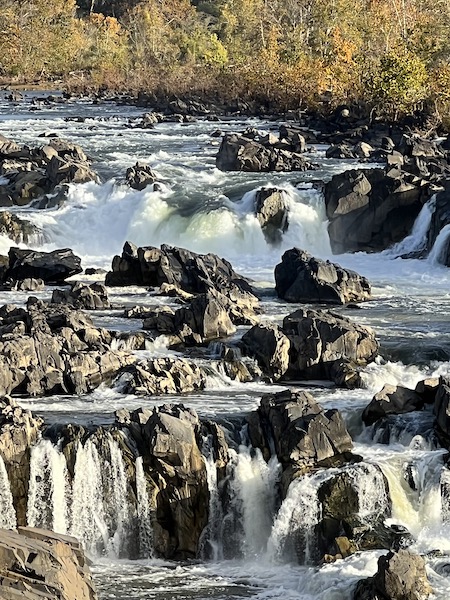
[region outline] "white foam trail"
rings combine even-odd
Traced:
[[[69,490],[67,466],[65,457],[50,440],[42,439],[31,449],[29,489],[27,508],[27,524],[32,527],[39,527],[56,531],[58,533],[65,534],[68,530],[68,498]]]
[[[205,453],[204,458],[207,475],[207,479],[209,495],[209,514],[208,523],[202,535],[200,546],[202,555],[215,561],[219,560],[223,558],[221,533],[222,535],[223,511],[218,485],[217,470],[214,456],[211,436],[204,436],[202,447]]]
[[[436,197],[434,194],[422,208],[414,224],[410,235],[409,235],[389,249],[385,250],[383,254],[393,257],[393,258],[410,253],[418,252],[426,248],[427,236],[430,226],[431,220],[435,210],[436,202]]]
[[[450,233],[450,224],[448,224],[443,227],[439,233],[429,254],[428,258],[428,262],[434,265],[443,264],[448,250]]]
[[[0,528],[9,529],[15,529],[17,526],[16,514],[13,503],[13,499],[11,491],[10,483],[2,455],[0,455]]]

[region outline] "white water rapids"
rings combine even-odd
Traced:
[[[296,246],[339,263],[368,277],[373,287],[374,300],[344,314],[375,329],[381,341],[381,356],[362,374],[366,388],[354,391],[311,387],[311,391],[324,407],[341,409],[364,463],[347,468],[356,485],[361,519],[367,522],[389,501],[393,503],[388,523],[405,526],[414,537],[414,548],[425,554],[438,550],[427,558],[430,579],[437,599],[446,600],[450,595],[449,494],[443,452],[429,435],[425,417],[400,419],[387,433],[362,427],[361,411],[385,382],[413,387],[421,378],[450,374],[450,271],[438,263],[440,254],[448,242],[448,231],[444,231],[427,260],[397,258],[423,249],[433,209],[432,201],[424,207],[410,236],[385,253],[331,256],[323,200],[313,180],[326,179],[345,168],[358,168],[358,163],[326,159],[320,147],[313,156],[320,170],[302,174],[221,173],[213,164],[218,141],[209,134],[219,126],[224,132],[244,129],[248,124],[268,132],[272,123],[223,121],[219,123],[160,124],[148,131],[127,128],[129,118],[143,114],[140,109],[84,103],[51,106],[31,113],[29,101],[17,107],[0,100],[0,134],[29,145],[42,144],[41,134],[52,132],[81,145],[91,157],[104,182],[70,186],[68,198],[61,208],[37,211],[27,207],[13,209],[36,224],[41,232],[30,246],[47,250],[68,246],[83,258],[83,266],[109,268],[114,254],[120,253],[125,240],[144,245],[175,244],[200,252],[214,252],[230,260],[237,271],[254,279],[262,297],[266,319],[278,322],[295,308],[275,299],[273,271],[284,250]],[[369,551],[314,568],[315,528],[320,518],[319,487],[335,471],[327,471],[294,480],[281,503],[278,463],[273,459],[268,463],[245,442],[232,451],[226,486],[219,482],[210,455],[205,452],[210,498],[210,520],[202,540],[203,556],[198,562],[177,564],[154,559],[152,526],[154,517],[148,507],[150,490],[139,455],[135,460],[136,513],[125,481],[125,466],[118,441],[109,437],[98,447],[91,440],[77,445],[73,478],[69,483],[66,458],[57,445],[42,439],[32,451],[27,519],[30,524],[77,535],[94,560],[94,572],[102,600],[195,598],[228,600],[234,598],[320,600],[349,600],[355,581],[374,574],[381,551]],[[180,402],[178,397],[146,399],[123,395],[120,391],[103,386],[86,397],[25,398],[22,403],[51,422],[111,423],[113,410],[123,407],[153,406],[165,401]],[[183,398],[183,402],[209,418],[241,415],[256,409],[266,384],[236,384],[219,372],[209,377],[206,392]],[[269,246],[253,213],[254,192],[263,185],[282,187],[289,206],[289,226],[279,247]],[[138,160],[151,164],[162,184],[159,190],[133,191],[123,184],[124,171]],[[0,526],[14,527],[16,522],[6,470],[0,459]],[[113,288],[110,295],[116,305],[154,304],[156,298],[143,288]],[[118,312],[94,316],[99,324],[122,332],[141,324],[123,320]],[[29,294],[0,292],[0,303],[23,303]],[[162,338],[147,346],[149,355],[168,353]],[[12,243],[8,238],[0,237],[0,254],[6,254]],[[85,117],[84,123],[64,120],[79,115]],[[51,289],[37,295],[49,300]],[[140,560],[127,560],[133,550]],[[380,473],[388,479],[387,491]],[[227,503],[221,502],[226,487]]]

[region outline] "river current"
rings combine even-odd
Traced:
[[[198,252],[212,252],[230,260],[236,271],[253,279],[263,298],[264,319],[279,321],[296,308],[275,298],[273,270],[285,250],[297,246],[323,258],[328,258],[369,278],[374,299],[356,308],[340,309],[349,317],[374,328],[381,343],[380,357],[363,374],[365,388],[351,391],[315,385],[306,386],[323,406],[340,409],[355,442],[355,451],[364,457],[365,477],[360,474],[360,510],[372,514],[371,498],[380,497],[382,487],[370,467],[378,464],[387,478],[393,507],[390,522],[406,526],[416,540],[412,548],[428,556],[427,569],[436,599],[450,598],[450,527],[447,521],[450,511],[440,491],[444,451],[437,447],[426,415],[405,415],[390,432],[389,444],[380,442],[376,432],[362,426],[361,411],[386,382],[412,387],[425,376],[450,374],[450,270],[439,264],[439,247],[426,260],[402,259],[398,255],[420,247],[429,223],[430,207],[424,207],[410,236],[397,247],[379,254],[331,255],[323,200],[313,180],[326,180],[344,169],[362,167],[355,162],[325,159],[325,147],[314,147],[313,160],[321,166],[313,172],[268,174],[224,173],[215,168],[215,156],[221,138],[211,137],[213,130],[240,131],[249,126],[265,131],[276,129],[278,124],[251,119],[157,124],[154,129],[136,129],[128,125],[143,115],[142,109],[108,103],[96,104],[80,101],[46,105],[38,100],[46,94],[26,92],[24,101],[16,105],[0,98],[0,134],[31,146],[43,144],[42,134],[54,133],[81,146],[91,158],[103,182],[71,185],[67,201],[59,209],[14,208],[17,213],[35,223],[41,233],[31,246],[45,251],[68,246],[83,259],[83,267],[110,268],[113,254],[119,254],[126,239],[138,245],[174,244]],[[380,551],[363,552],[321,567],[299,566],[283,545],[292,526],[313,527],[316,516],[313,511],[318,481],[308,476],[292,487],[280,508],[273,497],[278,474],[277,464],[267,464],[243,444],[234,457],[234,491],[239,501],[242,532],[239,557],[229,556],[224,550],[218,525],[224,517],[210,504],[210,550],[208,559],[182,563],[166,562],[150,557],[136,560],[118,559],[113,546],[92,557],[94,575],[102,600],[242,598],[347,600],[356,581],[375,572]],[[90,395],[79,397],[23,398],[20,402],[50,422],[111,423],[115,409],[153,406],[168,401],[180,402],[180,397],[141,399],[102,386]],[[270,387],[260,383],[236,384],[218,372],[210,375],[206,392],[183,397],[182,401],[202,415],[232,422],[258,406],[259,399]],[[289,203],[289,227],[279,247],[268,246],[253,211],[254,192],[263,185],[283,187]],[[139,160],[152,166],[161,184],[159,191],[134,191],[124,184],[125,170]],[[144,288],[111,288],[111,303],[123,306],[156,302]],[[122,319],[118,310],[93,315],[96,324],[123,332],[141,323]],[[414,493],[402,483],[402,473],[406,464],[414,464],[418,482]],[[0,291],[0,303],[23,303],[29,294]],[[170,353],[161,338],[145,350],[151,355]],[[0,254],[5,254],[13,243],[8,238],[0,237]],[[49,300],[52,291],[47,289],[38,295]],[[64,502],[55,498],[54,513]],[[210,492],[214,499],[214,479],[211,475]],[[58,472],[56,456],[51,477]],[[83,276],[88,282],[99,276]]]

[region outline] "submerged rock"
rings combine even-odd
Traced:
[[[313,302],[329,304],[343,304],[368,300],[371,298],[371,292],[370,285],[367,279],[353,271],[345,269],[336,264],[313,257],[308,253],[297,248],[294,248],[283,253],[282,262],[276,266],[275,271],[276,290],[279,297],[289,302]]]

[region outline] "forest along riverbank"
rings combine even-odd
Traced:
[[[400,581],[406,593],[448,597],[448,534],[448,318],[446,142],[422,140],[378,126],[358,138],[347,124],[326,137],[303,126],[256,121],[154,120],[133,108],[63,102],[40,103],[32,94],[20,105],[2,104],[2,240],[0,359],[1,363],[2,414],[0,431],[2,527],[29,524],[77,536],[94,561],[94,575],[101,598],[168,597],[187,592],[191,597],[360,598],[379,593],[385,572],[400,573],[406,563],[414,566],[414,579]]]

